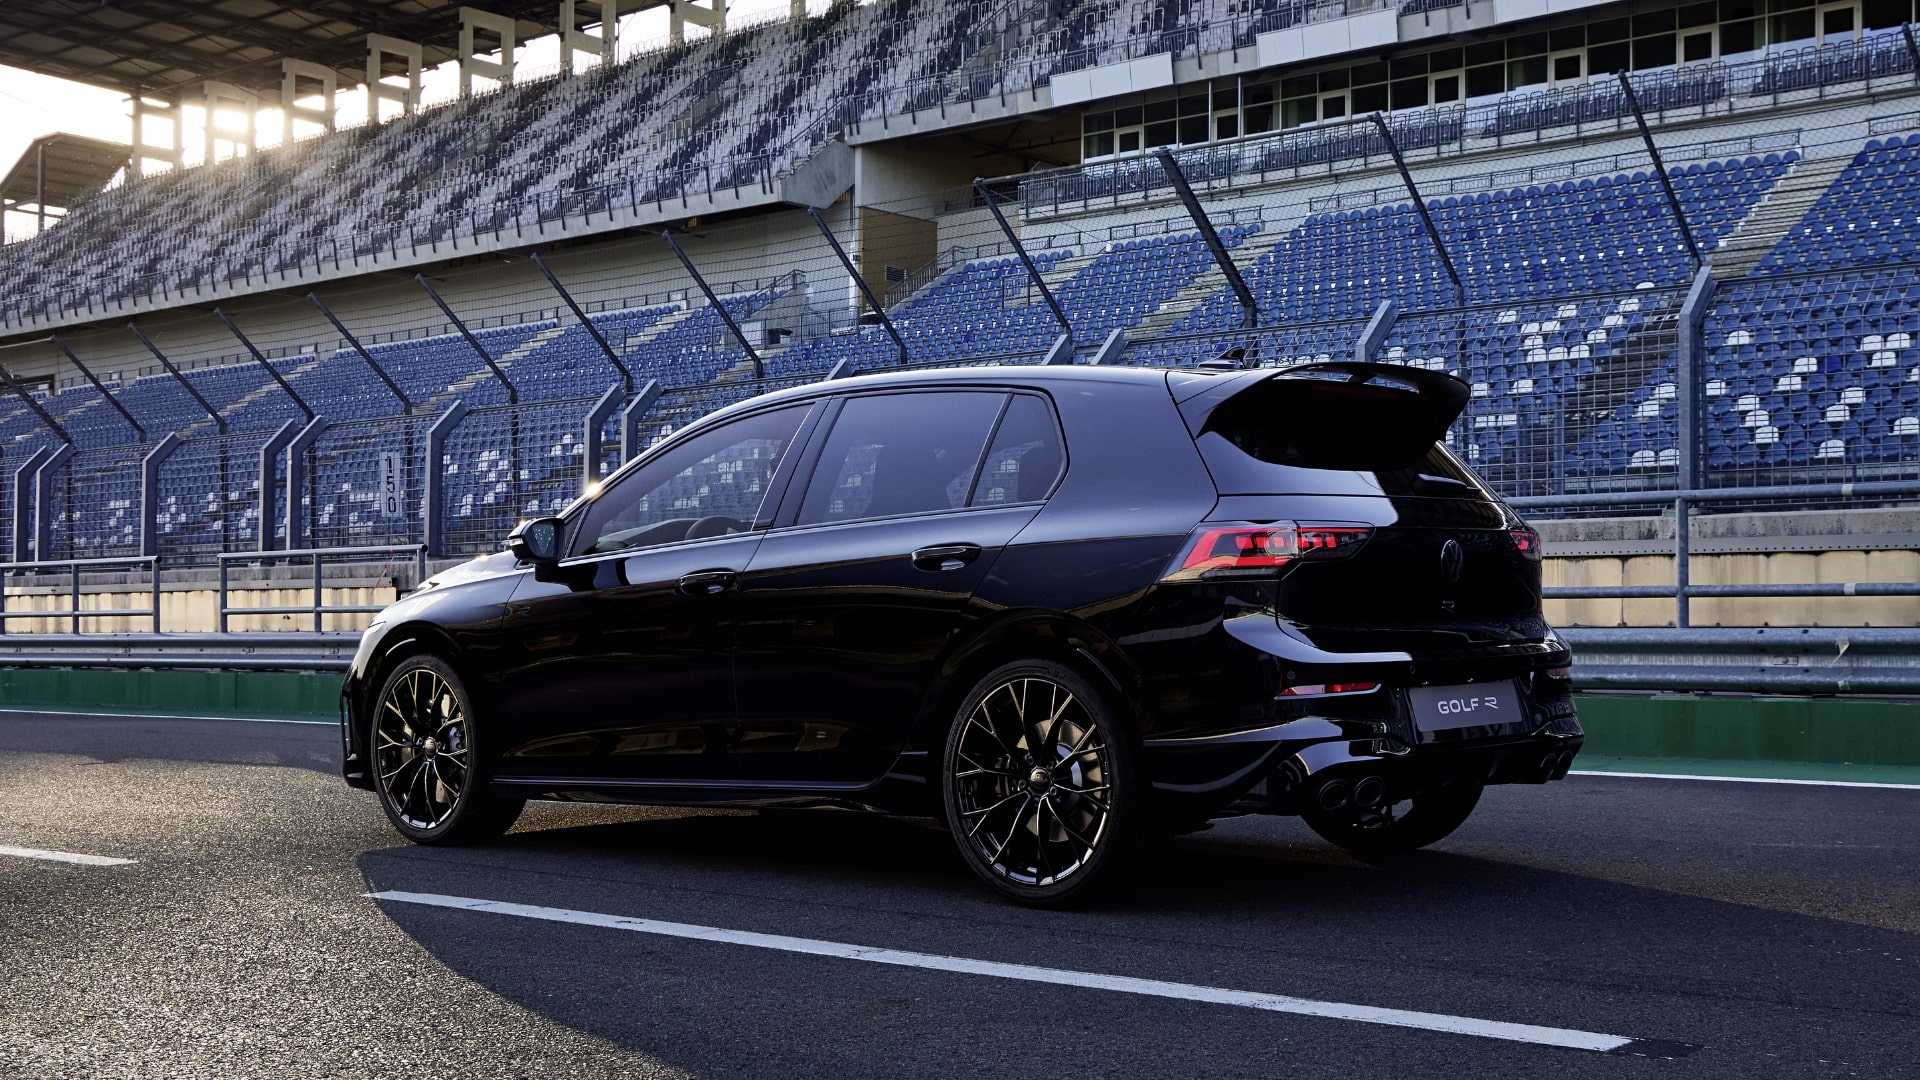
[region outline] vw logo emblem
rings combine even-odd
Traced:
[[[1442,576],[1448,584],[1458,584],[1464,568],[1464,548],[1455,540],[1449,539],[1442,545],[1439,556]]]

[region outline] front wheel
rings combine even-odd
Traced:
[[[1425,847],[1447,837],[1468,819],[1485,789],[1480,783],[1457,783],[1415,794],[1408,799],[1373,811],[1327,811],[1316,807],[1302,812],[1303,820],[1324,839],[1348,851],[1369,854],[1403,852]]]
[[[375,784],[385,813],[396,829],[413,842],[427,845],[469,843],[497,838],[508,830],[524,808],[524,800],[495,799],[487,789],[487,772],[478,740],[471,701],[458,674],[440,658],[422,654],[405,659],[390,674],[377,700],[370,741]]]
[[[983,678],[958,709],[945,744],[941,772],[946,822],[971,870],[1000,894],[1019,903],[1036,906],[1064,905],[1112,894],[1132,883],[1150,866],[1165,836],[1149,816],[1146,784],[1130,724],[1110,699],[1072,669],[1050,661],[1025,661],[1002,666]]]

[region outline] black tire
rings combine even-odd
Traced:
[[[1119,894],[1149,870],[1163,848],[1167,834],[1151,817],[1136,735],[1123,710],[1077,671],[1052,661],[1034,660],[1006,664],[981,678],[955,713],[942,753],[940,774],[945,822],[970,869],[1003,897],[1028,906],[1065,906]]]
[[[421,653],[400,661],[382,686],[369,732],[369,754],[373,782],[388,819],[406,839],[425,845],[478,843],[497,838],[510,828],[524,808],[524,800],[494,798],[488,788],[489,771],[470,697],[455,669],[437,657]]]
[[[1356,853],[1375,854],[1411,851],[1437,842],[1454,832],[1473,812],[1485,787],[1480,783],[1457,783],[1418,794],[1392,808],[1392,819],[1363,824],[1344,812],[1329,812],[1316,807],[1302,812],[1302,819],[1320,836],[1335,845]]]

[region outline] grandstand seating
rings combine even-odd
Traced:
[[[58,226],[0,250],[0,270],[13,286],[0,304],[0,319],[10,320],[336,262],[503,229],[523,229],[554,217],[643,207],[687,194],[769,183],[842,129],[896,112],[1026,89],[1074,68],[1152,53],[1192,55],[1250,44],[1255,33],[1364,8],[1347,0],[1065,0],[1031,6],[981,0],[884,0],[866,5],[834,5],[819,17],[747,26],[685,46],[646,52],[589,74],[535,78],[390,122],[352,129],[200,167],[134,179],[77,207]],[[1911,77],[1913,57],[1898,33],[1873,32],[1855,45],[1782,52],[1739,70],[1717,63],[1635,74],[1639,101],[1648,114],[1748,99],[1760,102],[1843,84]],[[1396,115],[1396,136],[1404,150],[1578,125],[1619,122],[1630,114],[1621,88],[1602,80],[1579,91],[1517,93],[1491,105]],[[1263,150],[1262,170],[1378,150],[1369,138],[1338,130],[1331,136]],[[1402,13],[1422,13],[1460,0],[1406,0]]]

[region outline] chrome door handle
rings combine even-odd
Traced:
[[[911,552],[911,561],[919,569],[932,571],[957,570],[971,563],[982,553],[982,547],[974,544],[952,544],[926,547]]]
[[[729,570],[713,570],[690,573],[681,577],[678,582],[678,590],[680,594],[690,597],[700,597],[713,596],[729,591],[737,585],[739,577],[737,572]]]

